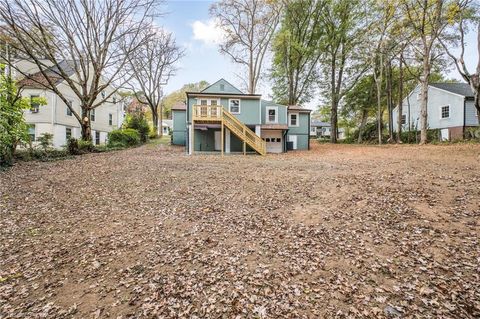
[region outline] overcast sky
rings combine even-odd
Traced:
[[[179,63],[180,69],[175,77],[171,78],[165,89],[166,94],[178,89],[185,84],[205,80],[212,83],[223,77],[241,89],[245,89],[242,79],[247,77],[244,71],[240,69],[227,57],[219,53],[218,44],[222,37],[222,32],[215,27],[215,22],[209,17],[209,6],[214,1],[196,0],[167,0],[165,8],[167,14],[157,22],[175,34],[178,44],[186,50],[186,55]],[[477,54],[475,44],[476,40],[474,34],[469,34],[467,38],[467,49],[466,60],[468,65],[473,68],[477,59]],[[263,95],[268,99],[271,92],[269,82],[263,81],[257,92]],[[452,68],[446,72],[448,77],[460,79],[456,69]],[[306,107],[315,109],[320,99],[316,99]],[[269,68],[269,62],[264,67]]]

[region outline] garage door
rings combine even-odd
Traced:
[[[282,131],[272,131],[262,130],[262,134],[261,132],[262,137],[266,142],[267,152],[270,153],[282,153]]]

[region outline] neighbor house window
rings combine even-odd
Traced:
[[[267,113],[267,121],[265,122],[272,123],[276,123],[278,121],[277,112],[277,108],[268,108],[266,109]]]
[[[444,118],[449,118],[450,115],[449,106],[442,106],[441,109],[441,116],[442,120]]]
[[[109,117],[109,124],[110,126],[113,125],[113,116],[110,112]]]
[[[70,128],[66,128],[66,140],[68,141],[72,136],[72,129]]]
[[[28,125],[28,134],[31,142],[34,142],[36,138],[35,133],[35,124],[32,124]]]
[[[95,131],[95,145],[99,145],[100,143],[100,133],[99,131]]]
[[[406,124],[406,116],[404,113],[401,117],[401,124],[404,125]]]
[[[289,114],[289,118],[290,122],[289,125],[292,126],[298,126],[298,114]]]
[[[229,111],[233,114],[240,114],[240,100],[236,99],[232,99],[230,100],[229,101]]]
[[[73,102],[72,101],[68,101],[68,105],[66,107],[66,115],[68,116],[72,116],[72,114],[71,107],[73,106]]]
[[[92,122],[95,121],[95,109],[93,109],[91,110],[90,119]]]
[[[39,112],[39,108],[40,104],[39,104],[38,100],[40,96],[38,95],[31,95],[30,98],[30,103],[31,107],[30,109],[32,113],[37,113]]]
[[[311,127],[310,130],[311,133],[316,133],[316,127]]]

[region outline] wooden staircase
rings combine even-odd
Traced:
[[[224,133],[224,129],[227,128],[243,142],[243,152],[246,153],[246,144],[261,155],[266,155],[266,145],[265,141],[249,128],[235,117],[234,115],[227,111],[220,105],[194,105],[193,107],[192,124],[199,123],[221,123],[222,139],[222,145],[221,149],[223,155],[224,147],[224,143],[223,139]]]

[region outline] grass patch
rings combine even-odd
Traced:
[[[168,145],[169,145],[171,141],[171,139],[170,135],[164,135],[164,136],[157,138],[150,139],[148,143],[148,146]]]

